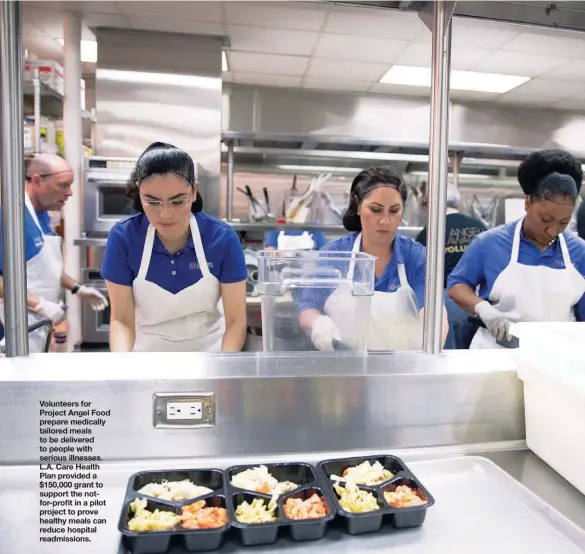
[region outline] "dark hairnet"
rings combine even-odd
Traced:
[[[521,163],[518,169],[518,181],[524,193],[528,196],[539,199],[546,199],[557,196],[576,200],[582,185],[583,175],[581,164],[576,158],[566,151],[558,149],[548,149],[532,153]]]
[[[353,180],[350,191],[350,199],[348,207],[343,218],[343,224],[346,230],[351,231],[361,231],[362,227],[360,217],[358,214],[358,207],[366,196],[374,189],[380,187],[389,187],[393,188],[399,192],[402,199],[403,205],[407,197],[407,188],[404,182],[401,172],[392,166],[388,165],[382,166],[372,166],[361,171]]]
[[[143,214],[144,210],[139,195],[139,186],[142,181],[153,175],[161,175],[172,173],[185,179],[190,186],[194,188],[196,180],[195,166],[191,157],[184,151],[172,145],[160,142],[154,142],[141,155],[128,181],[126,194],[133,202],[133,208]],[[203,207],[202,198],[198,191],[196,200],[192,205],[191,211],[195,213],[200,212]]]

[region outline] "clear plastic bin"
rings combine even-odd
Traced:
[[[260,251],[258,255],[258,291],[261,298],[263,350],[268,352],[281,351],[307,351],[316,350],[311,341],[310,333],[302,329],[299,322],[300,311],[315,309],[324,314],[332,317],[340,330],[341,340],[334,344],[335,350],[355,352],[366,352],[371,300],[374,292],[375,274],[375,257],[362,253],[318,251]]]

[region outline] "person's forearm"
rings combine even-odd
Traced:
[[[111,320],[110,323],[109,340],[111,352],[130,352],[133,350],[135,341],[135,331],[128,324],[115,320]]]
[[[31,310],[35,309],[39,301],[39,297],[30,293],[27,293],[27,305]],[[4,297],[3,280],[3,276],[0,276],[0,298],[3,299]]]
[[[475,306],[484,300],[478,297],[472,289],[466,285],[458,283],[448,290],[449,297],[462,309],[471,313],[475,313]]]
[[[242,351],[245,342],[246,334],[246,321],[237,321],[227,322],[226,320],[226,328],[223,337],[221,349],[222,352],[238,352]]]
[[[73,289],[78,283],[77,281],[64,272],[63,271],[61,278],[61,283],[62,287],[69,291]]]
[[[316,319],[322,315],[320,311],[314,308],[310,308],[302,311],[299,315],[299,324],[301,328],[305,331],[310,332]]]

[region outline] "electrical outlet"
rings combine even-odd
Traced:
[[[153,426],[158,429],[199,428],[214,427],[216,415],[215,394],[210,392],[176,392],[170,393],[158,392],[153,394]]]
[[[170,402],[166,404],[167,412],[167,420],[199,420],[203,419],[203,403],[199,401],[195,402]]]

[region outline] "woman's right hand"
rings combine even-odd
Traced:
[[[329,316],[321,315],[316,318],[312,326],[311,333],[311,338],[312,342],[317,349],[321,351],[333,351],[333,340],[341,341],[342,339],[340,331],[334,321]]]

